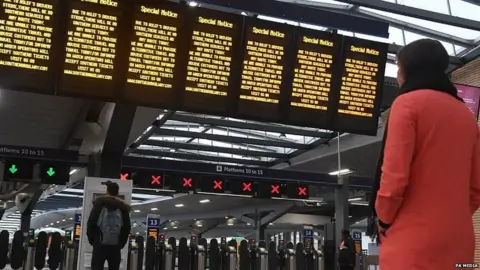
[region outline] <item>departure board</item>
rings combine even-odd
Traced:
[[[118,32],[118,22],[121,12],[118,1],[111,0],[72,0],[70,20],[68,26],[68,28],[62,91],[85,95],[102,96],[109,97],[113,96],[113,80]]]
[[[124,102],[136,105],[234,118],[326,129],[342,132],[371,135],[376,135],[388,44],[263,20],[251,16],[211,9],[207,6],[195,7],[172,1],[70,0],[0,0],[0,88],[66,96],[94,98],[109,102]]]
[[[289,121],[301,124],[305,124],[314,125],[318,127],[326,127],[328,124],[328,119],[331,100],[335,96],[331,94],[333,85],[333,76],[338,60],[342,42],[341,36],[324,32],[308,30],[299,30],[297,36],[297,48],[296,60],[294,68],[289,113]]]
[[[174,71],[176,66],[178,37],[179,31],[183,17],[183,12],[180,12],[180,6],[176,4],[165,1],[161,4],[151,5],[139,5],[135,6],[133,25],[134,33],[130,42],[130,49],[128,65],[128,71],[126,79],[127,83],[125,91],[127,99],[167,106],[172,103],[173,93],[175,86],[175,82],[179,80],[175,75]]]
[[[378,43],[350,37],[344,37],[340,77],[341,77],[340,90],[338,100],[337,114],[334,121],[334,128],[341,131],[364,134],[376,134],[378,123],[378,119],[380,112],[380,101],[387,55],[388,49],[388,44]]]
[[[252,25],[248,26],[244,35],[245,41],[243,68],[241,73],[240,94],[238,103],[238,111],[241,115],[261,117],[266,120],[271,120],[278,119],[281,90],[283,83],[283,73],[285,66],[285,54],[287,45],[291,37],[288,25],[275,24],[256,20]]]
[[[183,102],[183,106],[189,108],[206,110],[206,112],[226,112],[228,104],[227,99],[229,91],[232,87],[230,78],[233,60],[240,37],[241,16],[233,14],[205,9],[199,8],[194,12],[191,30],[191,39],[188,51],[188,58],[186,74],[186,84]]]
[[[2,87],[17,86],[19,82],[29,87],[48,84],[48,77],[47,72],[50,66],[50,51],[51,53],[54,14],[57,1],[47,0],[0,0],[0,66],[1,70],[0,75]],[[16,70],[26,70],[28,73],[23,74],[30,79],[24,80],[14,75]]]

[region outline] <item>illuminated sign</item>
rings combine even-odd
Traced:
[[[184,105],[190,108],[198,108],[215,110],[218,112],[224,112],[228,105],[225,98],[232,86],[230,78],[232,67],[232,60],[235,54],[234,46],[238,43],[240,20],[240,16],[232,14],[199,8],[194,10],[194,17],[192,26],[191,40],[188,52],[188,58]]]
[[[161,185],[161,177],[160,175],[156,176],[158,175],[152,175],[151,178],[151,184],[154,185]]]
[[[290,100],[289,117],[289,121],[300,124],[315,124],[319,127],[328,127],[328,112],[331,107],[333,95],[331,94],[333,85],[333,74],[336,67],[337,56],[340,51],[342,41],[339,35],[304,29],[300,29],[297,39],[297,46],[296,61],[294,66],[293,75],[292,90]]]
[[[252,182],[242,182],[242,191],[245,192],[252,192]]]
[[[125,181],[129,179],[129,175],[131,174],[127,173],[120,173],[120,178],[119,176],[120,180],[121,180]]]
[[[0,66],[5,66],[26,69],[41,71],[47,71],[49,67],[51,40],[53,28],[54,1],[42,0],[31,1],[27,0],[2,0],[0,10]]]
[[[161,4],[141,5],[136,5],[134,10],[133,33],[130,43],[130,48],[128,62],[128,70],[126,78],[127,83],[126,87],[125,94],[128,99],[154,103],[158,105],[163,103],[167,104],[172,102],[171,97],[177,79],[174,72],[177,62],[177,50],[179,29],[181,24],[182,15],[178,10],[178,5],[165,2]]]
[[[118,29],[118,19],[120,12],[117,1],[111,0],[107,1],[97,0],[86,1],[80,0],[73,0],[69,24],[68,29],[64,69],[63,71],[64,75],[62,91],[71,93],[84,94],[91,93],[95,96],[102,96],[111,97],[113,94],[113,79],[115,64]]]
[[[337,114],[334,121],[334,127],[339,130],[355,133],[375,134],[378,124],[378,117],[380,113],[379,103],[381,95],[380,91],[382,90],[385,65],[385,59],[388,49],[387,44],[377,43],[373,43],[369,41],[348,37],[344,37],[340,91],[339,96]]]
[[[185,188],[191,188],[193,187],[192,182],[193,179],[190,177],[184,177],[182,178],[183,182],[182,186]]]
[[[75,224],[74,227],[74,240],[79,240],[81,235],[81,225],[79,224]]]
[[[280,191],[280,185],[276,184],[271,184],[270,187],[270,192],[272,195],[273,196],[279,196],[281,194]]]
[[[149,237],[151,236],[152,237],[156,240],[157,240],[159,233],[159,229],[157,228],[148,228],[147,235]]]
[[[41,93],[49,94],[53,94],[52,86],[53,80],[48,76],[51,64],[52,38],[57,7],[57,0],[0,0],[0,83],[4,89],[20,90],[20,88],[31,89]],[[23,74],[18,74],[20,70]]]
[[[214,180],[213,183],[213,189],[219,191],[223,191],[223,180]]]
[[[246,44],[242,70],[241,75],[239,108],[238,109],[240,114],[248,116],[259,115],[263,116],[266,120],[278,118],[279,110],[278,104],[279,104],[284,72],[286,47],[289,40],[289,33],[286,28],[281,27],[277,24],[273,24],[257,21],[248,27],[245,34]]]

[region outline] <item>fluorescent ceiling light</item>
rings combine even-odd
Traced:
[[[245,16],[249,16],[248,15],[247,13],[242,11],[241,14],[241,15]]]
[[[348,201],[360,201],[363,199],[361,197],[358,197],[354,198],[349,198]]]
[[[248,226],[252,225],[250,223],[246,223],[247,227]]]
[[[208,199],[205,199],[198,201],[203,204],[205,203],[209,203],[211,201]]]
[[[354,205],[365,206],[369,206],[369,203],[359,202],[353,202],[350,204]]]
[[[330,172],[329,175],[335,175],[339,176],[349,174],[353,172],[349,169],[340,169],[342,170]]]
[[[174,226],[173,229],[177,229],[179,227]]]
[[[156,195],[146,194],[133,193],[132,196],[132,201],[135,199],[141,199],[150,200],[157,199],[166,198],[170,199],[172,197],[168,196],[160,196]],[[63,192],[74,193],[79,194],[83,194],[85,190],[81,189],[71,188],[66,188],[68,189],[64,189]],[[60,193],[60,194],[65,195],[67,194],[64,194]]]
[[[235,224],[233,223],[227,223],[228,226],[233,226]]]
[[[137,209],[138,210],[134,210],[135,213],[139,213],[141,211]]]
[[[189,4],[189,6],[193,7],[197,7],[198,5],[198,3],[193,1],[191,1],[187,4]]]
[[[200,223],[196,225],[198,226],[196,227],[202,227],[204,226]]]
[[[157,211],[159,209],[157,208],[151,208],[151,211]]]
[[[79,169],[72,169],[69,174],[70,175],[71,175],[75,174],[78,170]]]
[[[184,204],[176,204],[175,207],[180,208],[180,207],[184,207]]]

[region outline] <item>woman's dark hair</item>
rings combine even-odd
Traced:
[[[341,232],[341,233],[343,237],[347,237],[350,236],[350,231],[347,229],[343,229]]]
[[[443,45],[439,41],[431,39],[420,39],[407,45],[400,50],[397,56],[397,60],[401,69],[405,76],[408,76],[413,73],[420,71],[425,71],[427,70],[445,73],[449,66],[450,60],[449,55]]]

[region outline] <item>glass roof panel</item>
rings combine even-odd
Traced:
[[[480,31],[476,31],[458,27],[429,21],[401,15],[363,7],[360,7],[360,9],[379,14],[385,16],[404,21],[405,22],[410,23],[424,27],[433,30],[437,30],[441,29],[442,32],[453,34],[456,36],[466,39],[475,39],[480,36]]]
[[[472,20],[480,21],[480,6],[474,5],[462,0],[449,0],[450,2],[451,11],[453,16],[456,16]]]
[[[431,11],[445,14],[449,14],[448,10],[447,1],[445,0],[397,0],[396,3],[402,5],[408,6]],[[391,2],[396,2],[394,1],[388,1]]]
[[[420,35],[406,31],[405,32],[405,36],[406,42],[407,44],[417,40],[427,38],[424,36]],[[447,51],[450,55],[456,55],[454,51],[454,48],[452,43],[445,42],[443,41],[438,41],[441,42]]]

